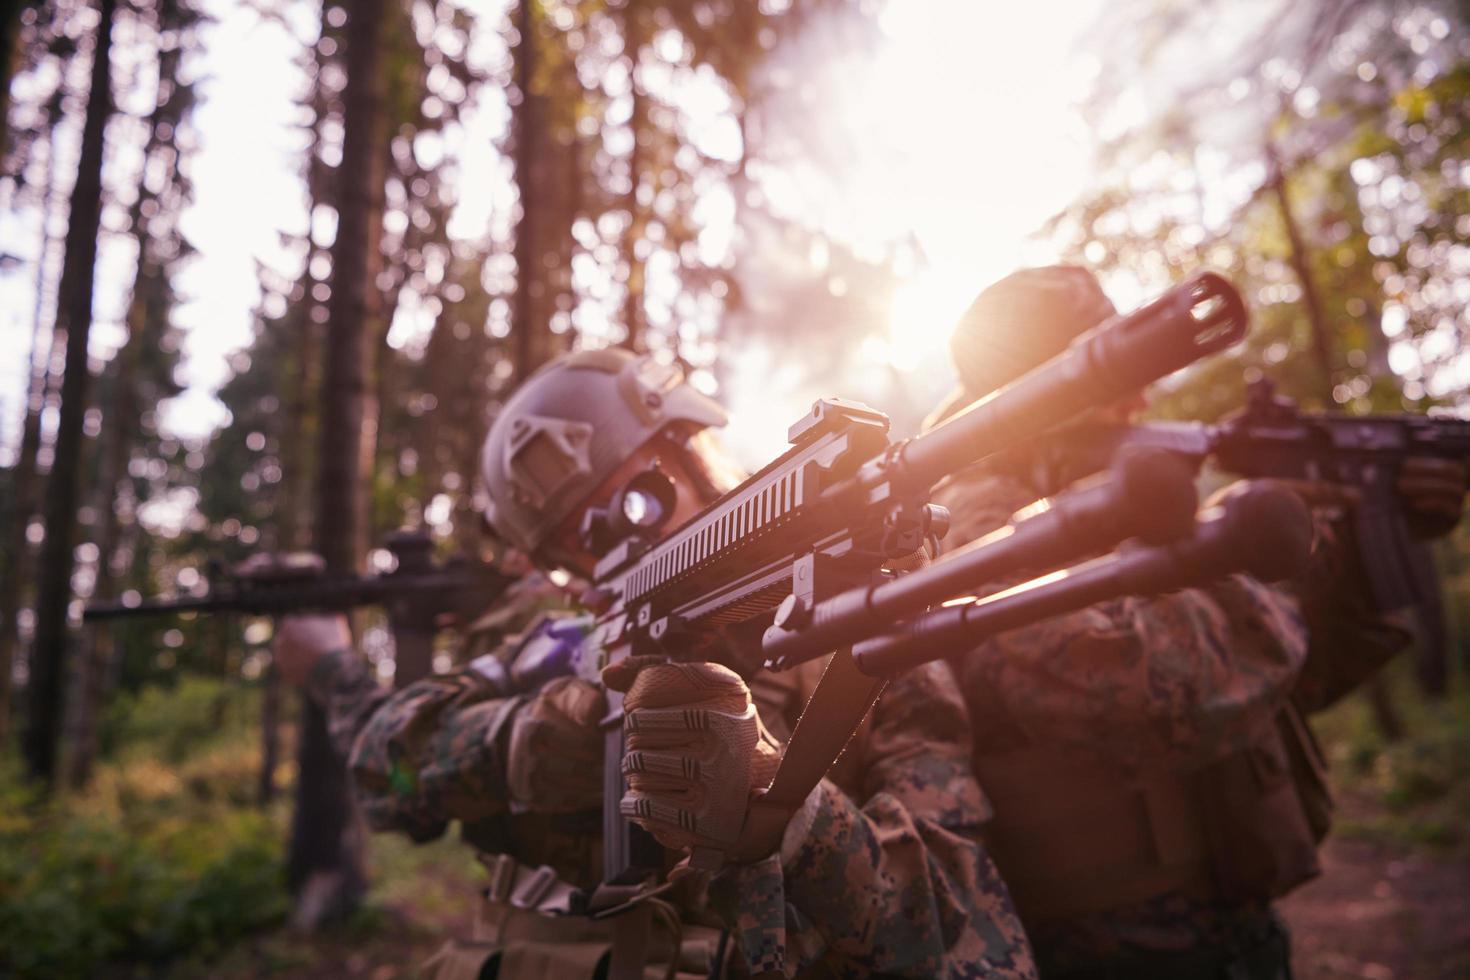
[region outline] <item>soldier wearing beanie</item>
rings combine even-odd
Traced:
[[[1324,662],[1379,665],[1408,640],[1404,631],[1368,610],[1341,514],[1334,521],[1320,514],[1312,571],[1290,591],[1269,588],[1244,575],[1166,595],[1118,599],[1012,632],[950,657],[973,720],[975,772],[997,811],[985,837],[1032,939],[1042,977],[1069,980],[1142,980],[1172,978],[1285,980],[1290,977],[1289,939],[1270,902],[1318,873],[1316,848],[1326,830],[1330,806],[1323,762],[1301,712],[1322,705],[1297,685],[1304,668]],[[962,386],[931,416],[930,426],[1045,361],[1116,312],[1092,274],[1081,267],[1059,266],[1018,271],[983,291],[959,323],[951,345]],[[1039,444],[959,474],[934,494],[957,518],[948,542],[956,546],[1002,526],[1018,508],[1057,492],[1084,472],[1072,453],[1087,439],[1085,419]],[[1121,422],[1146,403],[1139,397],[1099,409],[1092,421]]]

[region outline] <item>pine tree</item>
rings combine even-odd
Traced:
[[[94,271],[101,209],[101,177],[106,123],[112,111],[111,80],[111,42],[116,0],[100,0],[100,20],[94,40],[93,63],[78,173],[72,194],[64,261],[58,295],[58,329],[66,331],[66,359],[61,391],[61,411],[45,507],[45,539],[39,567],[36,638],[31,659],[29,713],[24,749],[28,773],[34,779],[51,785],[56,775],[68,635],[67,627],[80,475],[82,430],[90,379],[87,344],[91,326]]]

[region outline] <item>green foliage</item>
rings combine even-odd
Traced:
[[[118,703],[108,720],[112,739],[123,747],[119,760],[100,767],[87,793],[46,802],[23,785],[15,769],[0,767],[0,976],[93,977],[105,966],[109,975],[150,972],[175,957],[208,958],[239,936],[283,920],[289,903],[282,872],[284,834],[278,815],[250,807],[258,765],[257,736],[244,724],[241,699],[217,681],[188,677],[172,688],[149,688]]]
[[[127,810],[119,821],[62,804],[41,806],[12,791],[4,803],[7,816],[0,828],[0,972],[21,976],[92,976],[100,963],[131,964],[142,968],[184,953],[203,956],[242,934],[280,920],[288,908],[281,877],[281,834],[265,813],[194,802],[185,797],[174,802],[167,818],[140,822]]]
[[[1340,808],[1335,833],[1427,847],[1438,852],[1470,852],[1470,693],[1463,682],[1452,696],[1441,702],[1427,701],[1412,691],[1411,664],[1404,659],[1391,666],[1388,676],[1405,721],[1407,736],[1396,742],[1386,742],[1375,723],[1364,699],[1352,698],[1315,720],[1314,725],[1330,760]]]
[[[249,733],[259,709],[257,691],[216,678],[185,674],[169,686],[151,685],[133,693],[121,693],[109,708],[104,721],[104,743],[109,747],[126,748],[129,758],[150,758],[174,764],[221,744],[254,745],[253,738]]]

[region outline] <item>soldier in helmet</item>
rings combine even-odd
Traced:
[[[952,660],[973,720],[976,776],[996,809],[985,837],[1027,927],[1043,978],[1175,978],[1276,980],[1290,976],[1287,937],[1269,902],[1317,873],[1316,847],[1326,829],[1329,805],[1322,761],[1297,705],[1317,707],[1346,690],[1404,644],[1406,633],[1367,609],[1340,522],[1322,515],[1312,572],[1295,597],[1242,576],[1168,595],[1119,599],[1005,634]],[[1048,359],[1115,311],[1092,274],[1075,266],[1016,272],[984,291],[963,318],[951,343],[962,386],[936,414],[935,422]],[[954,476],[934,497],[957,515],[949,540],[958,543],[989,533],[1030,502],[1055,493],[1083,474],[1080,428]],[[1425,458],[1405,467],[1400,487],[1418,523],[1442,531],[1457,521],[1465,490],[1463,469]],[[1142,394],[1098,411],[1092,422],[1122,423],[1145,404]]]
[[[609,925],[578,914],[596,900],[600,863],[604,695],[600,689],[568,674],[565,666],[592,618],[569,608],[457,671],[428,678],[389,695],[373,683],[339,619],[312,617],[283,622],[277,645],[281,666],[326,708],[370,825],[428,840],[456,821],[491,873],[476,935],[449,942],[433,964],[435,976],[592,977],[610,951]],[[1027,943],[978,832],[990,812],[971,771],[971,732],[947,666],[932,664],[891,683],[837,768],[814,789],[767,853],[725,866],[706,883],[701,873],[681,874],[670,890],[644,897],[662,926],[650,947],[660,975],[755,974],[773,976],[1027,977],[1035,975]],[[546,366],[515,392],[493,424],[481,455],[490,522],[498,534],[541,566],[588,576],[598,555],[626,524],[671,530],[738,480],[709,436],[726,418],[721,407],[685,383],[678,368],[617,349],[570,354]],[[712,776],[722,765],[687,765],[694,758],[752,772],[752,785],[765,785],[814,675],[744,678],[721,665],[655,664],[624,675],[628,789],[645,828],[671,849],[698,846],[710,821],[740,819],[748,798]]]

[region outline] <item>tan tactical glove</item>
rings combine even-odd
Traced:
[[[512,812],[559,813],[598,809],[602,801],[604,736],[598,724],[606,712],[606,699],[598,687],[578,678],[562,677],[548,682],[518,711],[512,722],[506,769],[507,786]]]
[[[621,803],[622,813],[671,849],[706,848],[727,854],[740,836],[752,790],[768,786],[780,759],[780,748],[763,726],[744,681],[730,669],[713,663],[644,664],[630,680],[627,671],[607,678],[610,685],[629,683],[624,704],[625,755],[622,766],[628,789]]]

